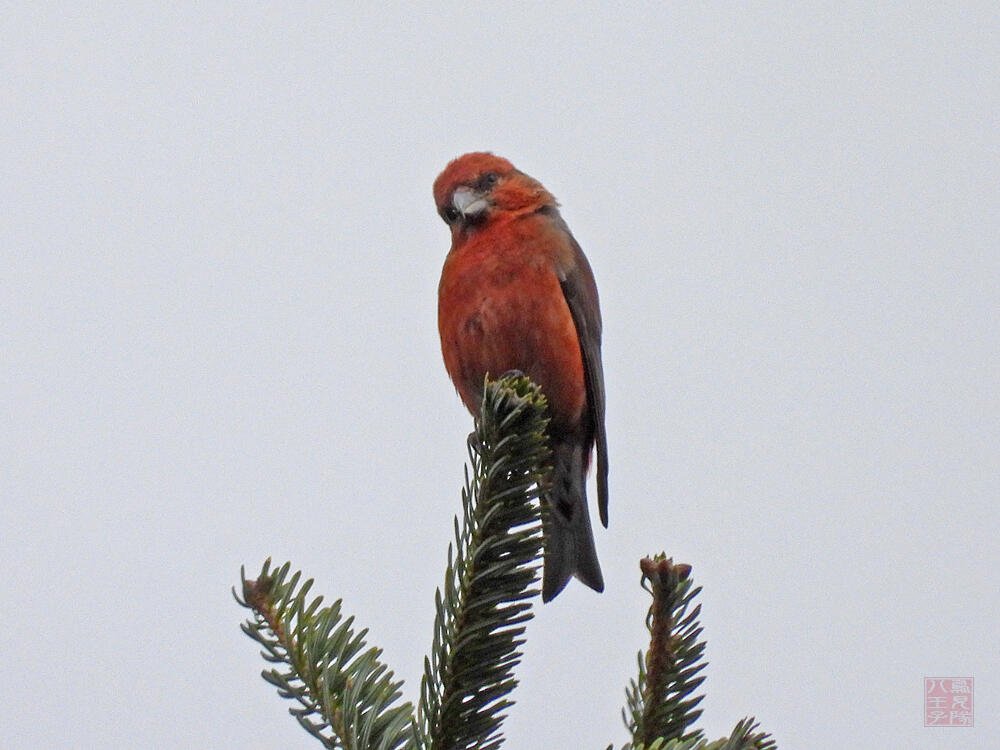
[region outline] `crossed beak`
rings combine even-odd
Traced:
[[[489,206],[489,202],[483,194],[467,187],[460,187],[454,191],[452,199],[452,206],[467,218],[474,217],[486,211]]]

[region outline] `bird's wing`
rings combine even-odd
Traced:
[[[549,216],[565,236],[568,243],[568,252],[557,257],[557,269],[562,289],[576,327],[584,366],[587,400],[597,452],[596,476],[598,495],[598,507],[602,525],[608,527],[608,462],[605,417],[605,390],[601,351],[602,324],[596,285],[591,268],[582,250],[558,212],[554,210]]]

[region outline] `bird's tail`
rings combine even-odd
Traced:
[[[542,597],[546,603],[554,598],[574,575],[587,586],[599,592],[604,590],[603,578],[595,547],[585,492],[586,471],[584,449],[578,440],[555,441],[553,453],[553,471],[551,489],[548,494],[545,530],[545,550]]]

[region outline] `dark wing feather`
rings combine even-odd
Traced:
[[[583,359],[588,403],[597,455],[596,475],[598,495],[598,507],[602,525],[608,527],[608,462],[605,420],[605,390],[601,351],[602,324],[596,285],[591,268],[582,250],[558,212],[553,210],[552,218],[568,239],[571,251],[570,262],[559,268],[560,283],[576,327]]]

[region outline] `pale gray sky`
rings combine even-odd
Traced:
[[[611,530],[596,532],[608,588],[601,597],[574,583],[534,620],[507,731],[509,748],[600,748],[626,740],[619,709],[645,632],[637,559],[660,549],[695,568],[709,650],[703,725],[714,738],[754,713],[783,748],[993,749],[1000,726],[999,586],[1000,300],[1000,11],[997,4],[836,3],[607,5],[602,3],[385,5],[361,11],[332,3],[7,3],[0,17],[0,406],[0,564],[5,575],[0,716],[5,748],[316,748],[258,674],[263,665],[229,594],[241,566],[289,558],[366,626],[415,699],[460,486],[469,420],[444,372],[436,330],[436,284],[449,239],[432,206],[431,182],[450,157],[489,148],[542,181],[557,197],[596,274],[603,305],[611,471]],[[975,729],[923,728],[922,677],[974,676]]]

